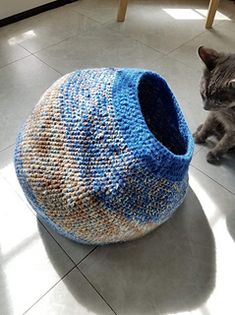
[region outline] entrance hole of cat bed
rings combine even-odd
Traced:
[[[184,139],[180,130],[178,111],[174,105],[173,94],[170,93],[168,88],[165,83],[158,77],[153,74],[146,73],[141,79],[139,83],[138,89],[138,93],[141,110],[144,117],[146,123],[150,131],[151,131],[158,141],[160,141],[168,150],[177,155],[182,155],[186,153],[187,149],[187,139]]]

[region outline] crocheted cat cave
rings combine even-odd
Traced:
[[[77,71],[64,76],[52,85],[41,98],[19,134],[15,152],[15,166],[18,179],[29,202],[38,214],[39,218],[49,224],[66,237],[83,243],[94,244],[102,244],[130,240],[142,236],[169,219],[185,197],[188,185],[188,169],[193,150],[193,140],[178,104],[166,82],[158,74],[143,70],[133,69],[90,69]]]

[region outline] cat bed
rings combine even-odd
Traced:
[[[89,244],[104,244],[135,239],[149,232],[170,218],[185,197],[188,185],[188,169],[193,151],[193,140],[177,101],[164,79],[157,74],[149,71],[134,69],[86,69],[67,74],[54,83],[44,94],[19,133],[15,151],[15,166],[18,179],[27,198],[41,220],[50,225],[61,234],[76,241]]]

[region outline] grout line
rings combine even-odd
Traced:
[[[68,257],[76,266],[78,265],[88,257],[98,246],[98,245],[94,248],[89,251],[79,262],[75,262],[74,260],[66,250],[59,242],[54,236],[51,232],[48,226],[42,222],[38,216],[37,215],[35,211],[33,211],[30,209],[33,214],[34,214],[36,218],[39,222],[45,229],[48,233],[53,239],[62,250]]]
[[[74,9],[73,7],[69,9],[72,10],[72,11],[85,17],[92,20],[93,21],[101,25],[102,26],[106,26],[104,25],[113,22],[111,21],[116,21],[116,16],[117,12],[114,13],[113,17],[111,17],[106,21],[102,22],[97,19],[94,17],[87,15],[86,14],[86,13],[78,11],[81,10],[89,11],[89,9],[79,8]]]
[[[42,226],[46,231],[49,235],[56,243],[58,245],[68,258],[75,266],[85,259],[88,255],[96,249],[96,247],[93,249],[84,257],[79,262],[75,262],[73,258],[67,252],[57,240],[53,235],[50,230],[48,226],[41,221],[37,215],[37,214],[30,206],[24,198],[22,198],[21,194],[19,194],[17,190],[12,185],[3,174],[0,173],[3,178],[7,183],[10,187],[17,195],[26,207],[29,213],[31,213],[35,218]]]
[[[43,224],[43,223],[39,218],[36,213],[37,212],[35,212],[30,209],[33,214],[36,218],[36,219],[40,225],[44,228],[49,235],[57,244],[60,248],[65,254],[72,263],[76,266],[76,263],[65,250],[56,239],[51,233],[47,226]]]
[[[24,49],[32,55],[33,54],[29,49],[25,47],[20,43],[17,44],[17,45]]]
[[[167,56],[176,50],[180,48],[186,44],[190,42],[199,36],[211,30],[208,30],[204,29],[204,30],[191,38],[187,40],[183,43],[171,50],[167,52],[164,52],[159,50],[152,46],[147,44],[141,40],[135,38],[133,35],[129,34],[125,34],[124,36],[129,37],[135,40],[148,47],[153,49],[165,57],[166,56]],[[115,29],[111,29],[111,30],[119,33],[119,34],[121,33],[120,31]],[[108,28],[108,26],[111,21],[111,20],[104,24],[104,27],[106,24]],[[179,61],[176,59],[175,59],[175,60]],[[183,61],[182,63],[184,64]]]
[[[92,20],[92,21],[97,23],[101,25],[104,25],[106,22],[103,23],[90,16],[89,16],[84,13],[79,12],[75,9],[74,8],[70,8],[71,12],[72,10],[73,12],[79,14],[77,15],[81,15],[86,18]]]
[[[205,34],[216,32],[216,29],[214,28],[210,28],[212,29],[203,29],[205,30],[201,32],[192,38],[188,40],[176,48],[175,48],[166,54],[166,56],[167,56],[183,46],[185,46],[186,45],[200,36],[204,34],[207,35]],[[228,21],[222,21],[218,20],[214,25],[214,26],[218,26],[226,23]]]
[[[83,31],[81,30],[79,31],[75,34],[71,34],[67,37],[63,39],[58,41],[58,42],[47,45],[43,47],[38,50],[34,51],[33,52],[29,50],[29,49],[25,47],[21,44],[16,44],[18,45],[22,48],[26,50],[28,52],[33,55],[37,54],[37,53],[54,46],[58,44],[76,36],[78,36],[90,31],[94,29],[98,26],[96,25],[92,26],[90,26],[89,29]],[[96,24],[100,24],[99,26],[103,25],[93,19],[77,12],[71,9],[69,9],[78,15],[81,15],[86,18],[91,20],[92,21],[98,23]]]
[[[171,50],[167,52],[165,52],[161,51],[154,47],[150,45],[149,45],[141,40],[134,38],[136,37],[130,34],[123,34],[124,37],[130,38],[144,45],[145,46],[151,48],[163,56],[161,57],[166,57],[173,52],[194,40],[198,37],[209,32],[214,31],[215,31],[215,29],[209,30],[211,29],[204,29],[204,30],[191,38],[187,40],[183,43]],[[108,27],[111,20],[103,24],[108,29],[116,33],[122,34],[119,30],[110,28]],[[184,65],[191,69],[188,64],[187,64],[182,61],[170,56],[170,58],[182,63]],[[225,22],[224,20],[223,22]]]
[[[191,163],[191,167],[192,167],[200,172],[204,175],[211,179],[212,181],[216,183],[224,189],[233,195],[235,195],[235,193],[230,190],[226,187],[224,186],[220,183],[207,174],[203,171],[197,167],[192,164]]]
[[[111,33],[114,33],[122,37],[133,41],[134,42],[141,44],[141,45],[153,50],[154,51],[160,55],[158,56],[151,61],[147,66],[148,67],[156,60],[165,56],[164,53],[154,48],[147,44],[142,42],[127,34],[121,34],[121,32],[117,30],[111,29],[103,25],[99,25],[101,26],[106,30]],[[76,34],[66,38],[66,39],[61,40],[61,41],[43,48],[31,54],[34,56],[49,67],[61,75],[64,75],[64,73],[62,73],[56,69],[54,68],[39,57],[38,58],[37,53],[39,53],[42,51],[57,45],[61,43],[74,37],[76,37],[82,35],[82,36],[87,35],[85,34],[91,32],[96,29],[92,27],[92,28],[86,31],[79,33]]]
[[[103,297],[96,289],[83,273],[79,268],[78,265],[83,261],[93,252],[97,249],[98,245],[94,248],[84,257],[77,263],[76,263],[66,251],[55,238],[48,229],[48,227],[44,225],[44,223],[40,221],[40,220],[37,216],[36,212],[32,210],[29,206],[22,198],[18,193],[6,179],[4,178],[11,187],[19,197],[26,206],[29,212],[31,212],[36,218],[50,236],[57,244],[65,254],[68,258],[74,265],[74,267],[70,270],[62,277],[49,289],[37,300],[36,300],[34,304],[29,307],[23,314],[23,315],[27,313],[30,309],[32,309],[35,304],[36,304],[62,280],[72,271],[76,268],[80,271],[83,276],[88,282],[96,292],[115,314],[117,315],[115,311],[112,308],[106,301]]]
[[[52,70],[54,71],[61,76],[65,75],[59,71],[47,63],[39,57],[37,55],[33,54],[34,57],[47,66]]]
[[[3,180],[4,179],[10,187],[17,195],[24,204],[28,210],[38,221],[52,238],[62,250],[66,255],[72,262],[75,266],[78,265],[88,257],[98,246],[98,245],[94,248],[89,251],[79,262],[74,261],[74,260],[62,245],[57,240],[52,233],[47,225],[43,222],[40,219],[37,215],[37,214],[24,199],[12,185],[2,173]],[[1,171],[0,173],[1,175]]]
[[[0,154],[1,153],[7,150],[15,145],[15,143],[12,144],[8,146],[3,149],[0,150]]]
[[[193,154],[193,158],[194,157],[203,149],[201,148],[199,148],[199,150],[197,152]]]
[[[166,55],[167,56],[183,46],[187,45],[189,43],[194,40],[198,37],[205,33],[209,32],[208,31],[210,32],[210,30],[205,30],[201,32],[190,39],[186,41],[177,47],[168,52]]]
[[[117,315],[116,311],[114,311],[114,310],[111,306],[102,295],[96,288],[92,283],[87,277],[81,270],[77,265],[76,267],[87,281],[95,291],[109,307],[113,312],[116,315]]]
[[[165,56],[163,52],[145,43],[138,39],[137,39],[132,35],[128,34],[124,34],[117,29],[113,29],[108,27],[111,20],[110,21],[105,23],[102,25],[104,29],[105,29],[116,34],[117,34],[123,38],[124,36],[127,39],[129,39],[135,42],[137,42],[155,51],[162,56],[158,56],[161,57]],[[117,23],[121,23],[119,22],[114,22]]]
[[[57,42],[41,48],[38,50],[33,52],[33,53],[31,54],[35,56],[38,53],[47,49],[55,46],[61,43],[74,37],[82,35],[87,32],[91,31],[93,29],[91,29],[80,33],[79,32],[73,35],[67,37]]]
[[[30,310],[49,292],[58,284],[71,272],[76,268],[83,276],[88,282],[96,292],[115,314],[117,315],[116,313],[103,297],[96,289],[83,273],[79,268],[78,265],[84,261],[87,257],[97,249],[98,245],[94,248],[77,263],[73,260],[73,259],[66,251],[62,246],[51,233],[47,226],[42,222],[40,220],[37,216],[36,212],[34,212],[15,190],[13,189],[17,194],[26,206],[27,208],[36,218],[42,226],[50,236],[57,244],[65,254],[68,258],[74,265],[68,272],[64,275],[49,289],[38,299],[23,313],[23,315],[25,314]],[[8,181],[8,183],[11,187],[12,188],[11,184]],[[5,177],[4,180],[6,180]]]
[[[96,246],[86,255],[77,263],[77,266],[81,264],[86,258],[96,250],[99,246],[98,245]]]
[[[29,206],[27,202],[26,203],[23,197],[22,199],[22,196],[14,186],[15,185],[12,185],[10,181],[6,178],[4,174],[0,171],[0,173],[3,178],[10,187],[15,194],[16,192],[16,194],[24,204],[25,205],[26,205],[30,213],[31,212],[34,216],[35,214],[35,213]]]
[[[167,54],[163,52],[140,40],[135,38],[133,35],[129,34],[125,34],[120,31],[117,29],[113,29],[108,27],[109,24],[107,24],[111,22],[110,21],[108,22],[104,24],[103,23],[104,29],[105,27],[108,31],[113,32],[117,34],[122,37],[124,37],[128,39],[132,39],[130,40],[135,41],[149,48],[150,48],[155,51],[162,56],[159,57],[163,57]],[[119,23],[121,22],[117,22],[115,23]]]
[[[36,212],[32,211],[36,218],[43,227],[52,238],[62,250],[65,253],[75,266],[76,266],[77,263],[75,262],[60,244],[53,235],[48,228],[47,225],[44,224],[37,215]]]
[[[58,42],[47,45],[41,48],[40,49],[33,52],[32,52],[23,46],[21,44],[20,46],[25,49],[33,55],[35,55],[37,53],[49,48],[61,43],[61,42],[65,41],[70,38],[75,36],[77,35],[73,35],[69,36],[63,39],[58,41]]]
[[[53,239],[66,255],[75,265],[76,267],[79,264],[93,252],[98,246],[97,246],[90,251],[89,252],[89,253],[85,255],[86,256],[82,258],[79,262],[75,262],[74,260],[59,242],[54,236],[49,229],[49,227],[41,221],[39,217],[37,216],[36,212],[33,211],[33,213],[36,217],[39,222],[45,229],[48,233]]]
[[[116,315],[118,315],[117,314],[105,299],[97,290],[94,286],[84,274],[77,266],[75,266],[71,269],[53,285],[36,300],[27,310],[23,312],[23,315],[27,314],[33,307],[37,304],[51,291],[61,282],[62,282],[64,278],[70,274],[70,273],[76,269],[79,271],[84,278],[90,285],[94,290],[101,298],[105,303],[113,312]]]
[[[183,62],[183,61],[176,58],[173,56],[164,55],[160,56],[158,58],[154,59],[155,60],[148,65],[151,66],[155,64],[153,63],[160,61],[162,59],[167,58],[168,60],[171,59],[171,60],[176,62],[180,64],[186,68],[189,68],[186,70],[192,70],[192,68],[187,64]],[[194,73],[201,74],[201,70],[197,69],[199,70],[194,70]]]
[[[21,58],[15,60],[4,65],[0,67],[0,71],[8,66],[9,66],[15,63],[25,59],[33,55],[32,54],[31,52],[30,54]],[[21,48],[23,47],[19,45]]]
[[[101,24],[98,26],[102,28],[100,29],[104,29],[112,33],[114,33],[122,37],[122,38],[131,39],[131,40],[139,43],[155,51],[161,55],[160,57],[164,57],[164,53],[149,45],[139,40],[128,34],[123,34],[119,31],[115,29],[110,28],[105,25],[106,23],[102,24]],[[93,31],[96,30],[95,26],[87,30],[82,32],[77,32],[79,33],[70,36],[58,42],[44,47],[30,54],[36,56],[36,54],[42,51],[57,45],[61,43],[74,37],[82,35],[87,35],[85,34]],[[42,61],[39,57],[38,58]],[[86,17],[85,14],[84,16]],[[23,46],[22,47],[25,49]],[[28,51],[27,48],[26,50]]]
[[[36,300],[27,310],[23,312],[23,315],[27,313],[46,295],[61,282],[64,278],[76,268],[76,266],[72,266],[74,267],[71,269],[62,277],[53,285],[52,286],[52,287],[45,292],[44,293],[41,297]]]

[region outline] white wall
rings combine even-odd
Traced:
[[[0,0],[0,19],[6,18],[6,17],[14,15],[36,7],[50,2],[52,2],[55,0]]]

